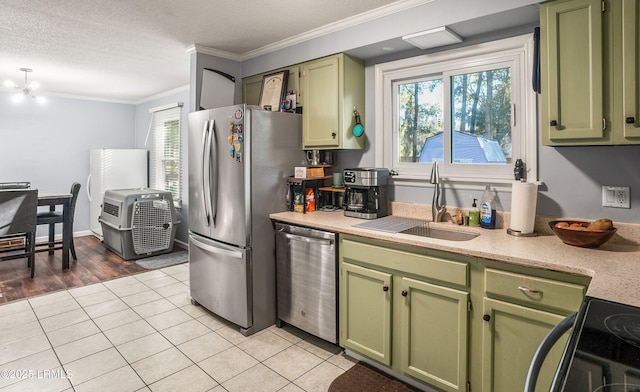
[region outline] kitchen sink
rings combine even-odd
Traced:
[[[428,223],[422,225],[416,226],[399,232],[399,233],[431,238],[446,240],[451,241],[467,241],[475,238],[479,236],[479,234],[465,232],[455,231],[429,227]]]
[[[480,234],[458,231],[429,227],[429,221],[425,220],[392,216],[388,216],[378,219],[360,223],[353,226],[367,229],[395,233],[400,233],[405,234],[451,241],[467,241],[478,237]]]

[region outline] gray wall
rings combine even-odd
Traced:
[[[33,188],[44,190],[63,190],[68,192],[73,182],[79,182],[81,186],[76,208],[74,231],[89,233],[89,203],[86,193],[86,185],[89,172],[89,150],[96,148],[134,148],[134,123],[135,109],[132,105],[63,98],[49,97],[47,103],[41,105],[32,100],[27,99],[20,104],[15,104],[10,100],[13,94],[0,92],[0,182],[9,181],[30,181]],[[38,236],[45,236],[46,228],[39,227]]]
[[[592,147],[548,147],[539,145],[538,168],[539,180],[544,183],[539,192],[537,214],[553,217],[569,217],[591,219],[607,217],[619,222],[640,223],[640,175],[636,169],[640,164],[640,146]],[[526,0],[509,2],[495,0],[479,2],[454,0],[445,2],[432,2],[416,8],[320,37],[242,62],[243,76],[248,76],[342,51],[355,53],[364,52],[363,47],[409,33],[461,22],[522,7],[534,7],[536,2]],[[373,146],[375,142],[375,123],[374,66],[378,63],[429,53],[414,49],[366,61],[366,110],[365,123],[367,142],[365,151],[342,151],[338,153],[338,168],[375,165]],[[432,187],[424,183],[418,183],[413,186],[393,186],[390,193],[393,200],[407,202],[431,204]],[[471,207],[471,197],[481,198],[483,187],[462,185],[449,186],[445,184],[443,201],[450,206]],[[601,206],[601,185],[629,186],[631,190],[631,209],[620,209]],[[531,32],[533,25],[520,25],[500,31],[486,31],[483,35],[466,39],[461,46]],[[510,191],[498,191],[499,210],[511,211]]]
[[[202,80],[202,72],[204,68],[216,70],[224,72],[236,78],[236,85],[234,103],[241,103],[242,97],[242,85],[241,81],[242,75],[242,70],[240,62],[200,53],[192,53],[190,61],[191,72],[190,85],[192,103],[189,109],[190,112],[198,110],[199,108]]]
[[[0,145],[0,182],[11,181],[31,181],[32,187],[42,190],[68,190],[74,181],[82,184],[76,207],[74,230],[77,234],[90,234],[89,215],[89,202],[86,193],[86,186],[89,173],[89,150],[99,148],[151,148],[151,142],[144,144],[151,118],[150,108],[176,102],[184,102],[183,113],[183,153],[185,165],[183,171],[183,208],[177,212],[180,223],[177,229],[176,240],[186,243],[188,226],[187,147],[186,131],[190,100],[190,90],[180,91],[136,105],[53,97],[48,97],[47,104],[41,105],[30,99],[15,105],[11,100],[12,93],[0,92],[0,134],[2,138]],[[39,226],[37,236],[46,236],[46,228]]]
[[[192,52],[190,89],[136,105],[122,104],[51,97],[46,105],[40,106],[30,100],[16,106],[11,102],[9,93],[0,93],[0,181],[29,181],[39,189],[68,189],[74,180],[83,184],[76,211],[75,232],[89,232],[88,201],[85,191],[88,168],[89,150],[93,148],[145,148],[144,142],[150,119],[149,108],[179,101],[184,102],[184,131],[188,128],[186,115],[197,107],[202,67],[218,69],[237,77],[236,102],[241,100],[240,78],[343,51],[357,53],[363,47],[413,32],[456,23],[521,7],[535,6],[536,0],[516,0],[508,2],[501,0],[450,0],[446,2],[434,2],[358,25],[241,62]],[[539,146],[539,179],[546,184],[539,192],[538,214],[556,217],[565,216],[593,219],[607,216],[615,221],[640,223],[640,175],[635,168],[640,166],[640,146],[598,147],[568,147],[558,148]],[[366,64],[366,149],[359,151],[341,151],[337,153],[337,168],[374,165],[375,104],[373,70],[376,63],[427,53],[413,48],[408,51],[368,60]],[[631,210],[601,207],[601,185],[631,186]],[[430,204],[432,188],[425,183],[415,186],[393,186],[391,192],[392,200]],[[454,190],[445,184],[444,201],[451,206],[469,207],[469,194],[480,197],[481,190],[458,187]],[[505,31],[493,32],[466,40],[466,44],[518,34],[531,30],[530,26],[519,26]],[[188,225],[188,197],[185,183],[183,208],[179,213],[178,240],[186,242]],[[510,192],[499,192],[501,210],[510,210]],[[185,139],[184,150],[185,164],[188,152]],[[185,171],[183,178],[186,184],[188,176]]]

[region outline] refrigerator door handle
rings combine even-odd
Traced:
[[[210,149],[209,156],[210,162],[213,161],[213,183],[210,187],[208,194],[209,198],[209,206],[211,213],[211,220],[214,227],[217,214],[218,183],[218,160],[219,152],[217,142],[217,137],[215,127],[215,121],[211,120],[209,137],[210,137],[209,147]]]
[[[90,189],[91,183],[91,174],[89,174],[87,180],[86,189],[86,193],[89,201],[91,202],[92,198],[91,197],[91,193]]]
[[[204,243],[198,240],[193,236],[191,236],[191,241],[200,248],[212,253],[220,254],[239,259],[243,258],[242,252],[230,250],[225,249],[212,246]]]
[[[202,147],[203,147],[202,170],[202,195],[203,205],[205,213],[205,217],[207,226],[210,226],[210,214],[209,210],[210,200],[209,190],[210,164],[210,144],[209,121],[205,121],[203,132]]]

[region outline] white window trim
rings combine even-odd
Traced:
[[[415,165],[412,171],[395,163],[393,155],[394,135],[393,100],[392,85],[394,81],[413,78],[419,74],[428,75],[433,64],[451,64],[451,69],[472,67],[474,63],[480,60],[512,61],[516,59],[517,68],[512,71],[524,76],[524,81],[531,81],[534,49],[533,34],[528,34],[501,40],[479,44],[463,48],[384,63],[375,65],[375,141],[376,139],[374,154],[376,166],[397,170],[399,175],[393,179],[395,184],[404,185],[415,185],[416,180],[425,181],[429,179],[431,164],[420,164],[419,171]],[[511,94],[518,94],[518,99],[511,99],[515,102],[520,101],[522,108],[516,108],[516,115],[511,117],[517,127],[524,127],[525,132],[517,131],[522,137],[519,141],[514,134],[512,143],[519,143],[521,153],[512,156],[514,163],[517,158],[523,159],[527,167],[527,181],[534,182],[538,180],[537,165],[537,113],[536,109],[537,95],[530,86],[530,82],[523,85],[521,91],[513,90]],[[487,177],[480,167],[463,169],[463,175],[440,167],[441,178],[451,184],[459,183],[467,185],[491,183],[496,185],[509,184],[513,181],[513,166],[505,165],[505,171],[498,177]],[[446,113],[444,121],[450,121]]]
[[[155,138],[155,126],[156,114],[166,110],[174,109],[175,108],[179,109],[177,117],[180,124],[179,148],[180,160],[180,166],[178,198],[174,198],[174,206],[179,209],[182,207],[182,203],[183,193],[182,189],[184,185],[183,173],[184,165],[183,139],[182,134],[183,125],[182,112],[183,102],[178,102],[148,109],[151,114],[151,118],[147,137],[145,141],[145,145],[147,144],[150,132]],[[165,190],[163,186],[159,186],[155,184],[158,167],[158,163],[156,162],[157,154],[155,140],[152,141],[150,160],[150,185],[156,189]]]

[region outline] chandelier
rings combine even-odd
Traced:
[[[13,96],[12,100],[17,103],[21,102],[26,96],[36,99],[36,101],[40,103],[44,103],[46,99],[41,96],[36,96],[31,92],[39,88],[39,83],[34,81],[28,82],[28,73],[33,71],[29,68],[20,68],[20,71],[24,72],[24,84],[25,85],[21,86],[9,80],[5,80],[3,84],[7,87],[21,90],[21,92],[17,93]]]

